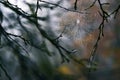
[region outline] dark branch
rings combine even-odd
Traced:
[[[75,0],[74,7],[75,10],[77,10],[77,1],[79,0]]]

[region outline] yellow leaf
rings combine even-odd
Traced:
[[[71,69],[67,66],[65,65],[63,65],[59,67],[58,70],[60,73],[67,75],[72,75],[73,73]]]

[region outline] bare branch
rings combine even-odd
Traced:
[[[15,40],[8,35],[10,35],[21,38],[22,39],[26,41],[25,39],[20,36],[12,34],[6,32],[2,26],[1,24],[0,26],[0,31],[2,35],[4,35],[9,42],[13,43],[13,42],[17,44],[15,45],[17,45],[22,49],[29,55],[28,51],[21,45]]]
[[[104,9],[102,4],[100,0],[97,0],[100,7],[101,12],[99,12],[102,18],[102,20],[100,24],[98,30],[99,28],[99,32],[97,40],[94,45],[92,50],[90,54],[89,61],[89,65],[88,63],[89,67],[89,73],[91,71],[91,67],[95,58],[96,53],[98,46],[99,43],[101,39],[101,37],[105,36],[104,35],[103,31],[105,22],[106,21],[107,23],[109,15]]]
[[[110,15],[115,14],[114,17],[115,19],[120,9],[120,5],[118,5],[118,6],[114,11],[110,13]]]

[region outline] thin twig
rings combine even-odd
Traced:
[[[69,9],[64,7],[57,4],[45,1],[41,0],[40,2],[42,2],[53,5],[57,6],[63,9],[68,11],[75,12],[83,14],[85,14],[85,12],[80,11],[82,12],[78,11]]]
[[[3,68],[3,66],[0,62],[0,68],[2,69],[9,80],[13,80],[12,79],[6,70],[4,66]]]
[[[88,8],[84,9],[87,10],[94,6],[97,1],[98,0],[94,0],[94,1]]]
[[[110,15],[115,14],[114,17],[115,19],[120,9],[120,5],[118,5],[118,6],[114,11],[110,13]]]
[[[37,0],[36,9],[35,14],[37,18],[37,15],[39,7],[39,0]]]
[[[77,10],[77,1],[79,0],[75,0],[74,7],[75,10]]]
[[[54,39],[57,40],[61,37],[62,37],[64,32],[65,32],[66,28],[66,26],[57,38]]]

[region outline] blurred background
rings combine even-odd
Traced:
[[[119,80],[120,78],[120,22],[119,24],[120,18],[120,13],[118,12],[114,19],[114,14],[108,18],[108,22],[104,22],[104,37],[101,37],[100,41],[98,44],[97,50],[95,55],[95,60],[93,61],[94,65],[92,67],[92,71],[89,73],[87,65],[89,64],[87,60],[89,59],[92,49],[95,44],[98,37],[99,32],[98,28],[101,23],[103,18],[100,14],[101,10],[97,0],[95,4],[91,7],[90,7],[94,2],[94,0],[38,0],[39,2],[36,0],[0,0],[0,57],[0,80]],[[117,9],[120,4],[120,0],[100,0],[102,4],[103,9],[108,13],[110,13]],[[75,11],[75,1],[77,1],[77,7]],[[40,31],[38,27],[40,27],[44,32],[38,32]],[[60,50],[57,47],[62,46]],[[56,46],[53,44],[59,44]],[[73,53],[68,52],[72,51]],[[39,24],[39,26],[36,25]]]

